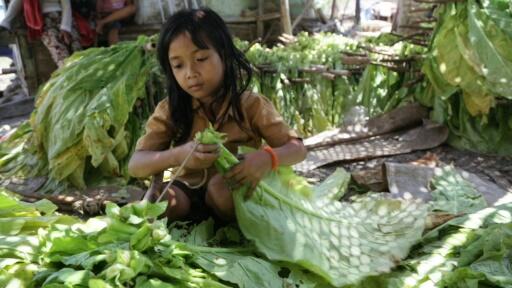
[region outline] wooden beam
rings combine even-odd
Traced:
[[[262,17],[264,13],[264,0],[258,0],[258,9],[257,28],[257,36],[258,38],[262,38],[264,33],[264,24],[262,18]]]
[[[338,17],[338,5],[337,0],[333,0],[331,8],[331,12],[330,19],[332,20]]]
[[[356,0],[355,13],[355,18],[356,16],[355,23],[356,26],[360,24],[361,20],[361,2],[360,0]]]
[[[280,0],[281,21],[282,25],[282,32],[287,34],[292,35],[292,29],[290,16],[289,1],[287,0]]]
[[[223,17],[224,21],[226,24],[247,23],[253,23],[259,20],[264,21],[272,20],[281,18],[281,14],[276,12],[277,13],[268,13],[261,16],[261,17],[257,16],[253,16],[235,17]]]

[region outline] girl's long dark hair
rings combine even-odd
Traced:
[[[208,109],[212,110],[213,106],[223,103],[227,96],[234,113],[234,117],[237,123],[243,123],[244,118],[241,108],[241,96],[251,82],[252,72],[250,64],[241,51],[236,48],[226,25],[220,16],[210,9],[206,8],[200,9],[182,10],[171,16],[162,27],[157,49],[158,59],[168,81],[168,95],[172,126],[177,129],[176,138],[172,139],[175,144],[181,144],[187,141],[190,135],[193,121],[192,97],[180,87],[172,71],[169,58],[169,46],[174,39],[181,34],[187,32],[196,46],[201,49],[208,49],[210,44],[220,56],[225,68],[221,92],[217,94]]]

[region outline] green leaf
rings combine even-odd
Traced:
[[[62,287],[62,286],[66,287],[81,286],[86,287],[88,284],[90,278],[94,276],[92,272],[85,270],[79,270],[79,271],[69,268],[64,268],[49,276],[44,283],[42,287],[54,287]],[[62,285],[56,285],[60,283]]]
[[[248,254],[236,253],[215,253],[201,252],[194,258],[194,262],[198,264],[203,269],[215,275],[221,279],[234,284],[241,288],[251,288],[266,287],[270,288],[283,286],[283,280],[278,274],[280,267],[265,260]]]
[[[164,282],[159,279],[148,279],[150,280],[139,281],[141,282],[138,281],[135,287],[136,288],[174,288],[179,287],[172,284]]]
[[[488,206],[482,194],[477,191],[474,187],[459,174],[453,166],[447,166],[440,169],[437,169],[434,176],[431,181],[431,185],[435,188],[431,193],[432,199],[431,205],[434,210],[443,211],[456,215],[462,213],[469,213],[476,212]]]
[[[210,218],[207,220],[202,222],[196,226],[194,228],[190,233],[185,242],[193,245],[202,246],[206,246],[209,240],[211,240],[214,236],[214,222],[212,218]]]
[[[113,288],[115,287],[111,285],[104,281],[100,279],[90,279],[88,283],[88,287],[93,288]]]
[[[281,180],[279,170],[264,178],[257,186],[253,196],[246,201],[244,188],[233,191],[236,216],[241,229],[245,236],[254,242],[258,250],[270,259],[295,263],[316,273],[335,286],[339,286],[357,282],[364,277],[388,271],[396,265],[397,259],[402,259],[407,255],[409,248],[419,240],[423,231],[427,207],[416,201],[404,201],[377,196],[364,198],[355,203],[345,203],[334,201],[315,201],[311,198],[295,192],[293,185]],[[221,151],[216,165],[222,174],[239,161],[221,145]],[[203,144],[202,138],[208,138],[209,143],[221,143],[222,139],[217,132],[208,129],[195,136]],[[345,177],[341,179],[339,185],[346,185]]]
[[[509,48],[512,44],[512,38],[504,33],[484,11],[480,9],[479,5],[474,1],[469,1],[467,5],[468,13],[468,20],[469,38],[476,55],[480,60],[484,73],[485,79],[488,83],[488,87],[498,94],[512,100],[512,89],[510,84],[512,83],[512,55]]]

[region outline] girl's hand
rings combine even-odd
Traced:
[[[219,155],[219,145],[198,144],[191,156],[185,164],[185,167],[191,169],[203,169],[211,167]],[[181,150],[179,154],[181,158],[179,163],[182,163],[193,148],[196,142],[192,141],[187,143],[176,148]]]
[[[224,176],[228,182],[228,183],[232,183],[236,186],[240,186],[244,184],[248,184],[249,188],[247,196],[251,197],[250,196],[260,181],[266,174],[272,170],[272,159],[270,155],[264,151],[261,150],[246,154],[245,154],[242,161],[231,169],[228,173]]]

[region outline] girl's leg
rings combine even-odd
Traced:
[[[213,176],[208,183],[207,188],[205,199],[206,204],[212,208],[218,216],[225,220],[231,220],[235,218],[235,212],[233,199],[232,194],[221,175],[217,174],[218,175]]]
[[[169,220],[169,223],[173,221],[181,219],[188,215],[190,211],[191,202],[187,195],[179,188],[173,185],[168,192],[168,205],[166,213]]]
[[[119,29],[117,28],[112,28],[108,33],[108,40],[109,46],[113,45],[119,42]]]

